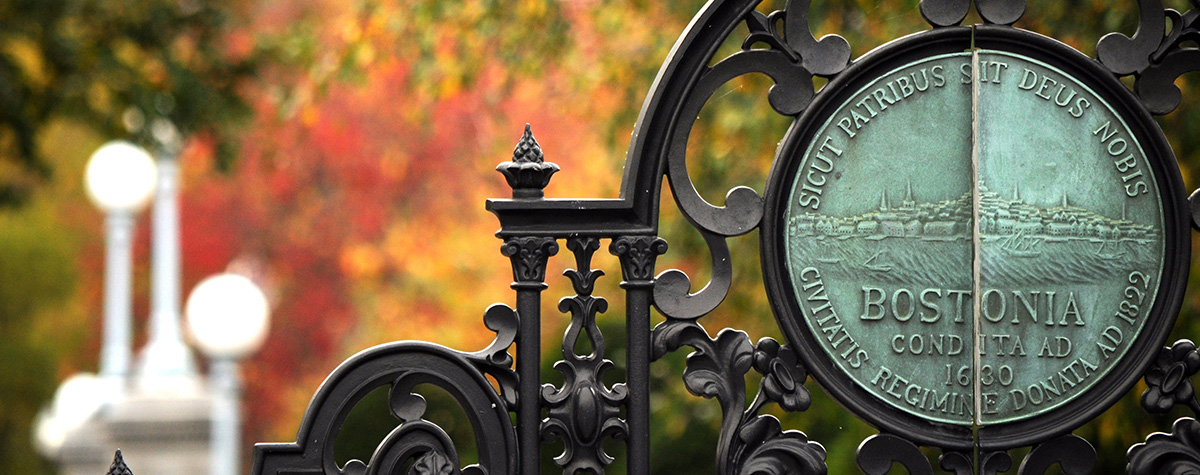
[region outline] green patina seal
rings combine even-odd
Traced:
[[[1038,60],[1008,52],[981,50],[933,56],[896,68],[862,87],[832,112],[804,150],[785,205],[784,254],[805,327],[836,367],[866,392],[900,410],[926,420],[965,426],[985,426],[1025,420],[1055,409],[1085,393],[1123,358],[1144,325],[1159,289],[1164,263],[1164,213],[1159,189],[1142,145],[1119,114],[1084,82]]]

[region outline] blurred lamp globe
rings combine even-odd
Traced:
[[[269,309],[267,299],[258,286],[245,276],[228,273],[224,273],[209,277],[199,283],[188,298],[185,309],[187,325],[194,340],[201,351],[214,358],[239,359],[256,350],[266,337],[269,320]]]
[[[140,208],[148,202],[154,191],[157,172],[155,163],[150,155],[145,149],[126,141],[117,140],[108,142],[95,151],[90,158],[86,168],[85,179],[88,194],[95,204],[104,210],[110,212],[119,211],[132,212]]]

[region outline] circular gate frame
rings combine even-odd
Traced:
[[[1136,383],[1157,355],[1173,326],[1184,296],[1190,259],[1190,209],[1175,156],[1157,123],[1129,89],[1101,64],[1062,42],[1036,33],[1008,26],[980,26],[939,28],[903,37],[870,51],[825,86],[801,117],[792,124],[780,145],[767,184],[761,238],[761,254],[767,295],[781,329],[821,387],[845,408],[885,432],[899,433],[919,444],[967,451],[976,446],[988,451],[1032,445],[1072,431],[1108,409]],[[786,262],[786,211],[793,181],[802,163],[801,155],[826,120],[860,88],[901,65],[932,56],[969,50],[973,43],[977,48],[1021,54],[1053,66],[1090,87],[1122,117],[1143,148],[1158,185],[1163,215],[1164,256],[1158,292],[1145,324],[1120,361],[1114,364],[1093,386],[1070,401],[1034,418],[979,427],[977,432],[970,427],[927,420],[894,407],[859,386],[821,350],[813,333],[799,320],[804,318]]]

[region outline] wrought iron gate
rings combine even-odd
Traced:
[[[472,354],[422,342],[393,342],[368,349],[343,362],[317,390],[302,421],[295,443],[256,445],[253,473],[288,474],[313,473],[537,473],[544,440],[562,439],[566,450],[554,460],[568,473],[604,470],[615,461],[602,448],[607,439],[625,441],[629,473],[650,472],[650,365],[668,353],[692,347],[682,379],[692,395],[718,399],[724,417],[716,452],[718,473],[826,473],[825,448],[760,411],[769,402],[793,412],[808,410],[810,374],[853,412],[884,431],[861,443],[856,462],[865,473],[885,473],[897,462],[911,473],[934,473],[918,444],[940,450],[939,467],[954,473],[998,473],[1013,468],[1009,448],[1034,446],[1019,466],[1019,473],[1043,473],[1055,463],[1070,474],[1095,470],[1096,450],[1071,431],[1104,410],[1141,378],[1150,388],[1141,400],[1146,411],[1161,414],[1180,404],[1200,412],[1189,378],[1200,370],[1200,352],[1187,340],[1162,348],[1182,300],[1190,254],[1190,226],[1197,226],[1196,195],[1189,202],[1171,152],[1148,117],[1172,112],[1181,101],[1173,80],[1200,67],[1200,6],[1184,13],[1164,8],[1159,0],[1139,0],[1141,24],[1135,36],[1111,34],[1099,40],[1096,60],[1040,35],[1012,27],[1027,9],[1021,0],[976,0],[973,5],[985,24],[961,26],[973,3],[969,0],[922,0],[919,11],[932,28],[897,41],[853,61],[849,44],[836,34],[814,39],[808,25],[809,0],[790,0],[785,10],[763,15],[756,0],[712,0],[695,16],[664,63],[643,106],[628,153],[620,196],[616,199],[545,199],[542,192],[559,168],[545,159],[528,126],[510,160],[497,166],[512,188],[512,199],[490,199],[486,207],[500,219],[501,254],[511,260],[516,309],[498,303],[485,310],[482,323],[497,335],[489,347]],[[701,108],[721,85],[746,74],[763,73],[775,82],[768,99],[775,112],[796,119],[783,147],[799,153],[814,142],[819,119],[835,132],[834,109],[847,106],[866,83],[930,58],[961,61],[974,108],[989,71],[980,56],[1004,54],[1078,78],[1098,104],[1102,99],[1145,151],[1145,166],[1152,168],[1162,219],[1151,230],[1124,218],[1091,219],[1102,258],[1107,241],[1160,239],[1161,255],[1153,307],[1103,376],[1069,403],[1046,408],[1033,419],[981,423],[987,405],[978,356],[963,377],[974,405],[960,412],[971,420],[928,422],[920,403],[888,400],[887,377],[873,396],[867,381],[852,381],[832,350],[818,348],[821,329],[801,322],[817,314],[797,302],[804,273],[777,263],[794,261],[792,237],[820,234],[787,219],[798,215],[791,195],[801,162],[780,152],[764,197],[744,185],[729,190],[724,206],[711,205],[695,190],[684,159],[688,136]],[[790,343],[765,338],[754,343],[745,332],[729,328],[711,335],[699,322],[722,303],[732,283],[732,256],[725,239],[761,229],[769,294]],[[698,289],[680,270],[657,271],[656,260],[669,246],[657,233],[663,176],[680,211],[701,234],[711,254],[712,279]],[[369,460],[337,465],[332,452],[338,429],[357,402],[378,387],[390,387],[389,406],[398,423]],[[555,368],[563,373],[563,386],[543,385],[540,374],[542,301],[548,259],[563,249],[573,255],[576,267],[566,273],[575,293],[558,304],[571,318]],[[592,291],[602,270],[592,268],[592,256],[603,247],[619,258],[626,317],[626,381],[610,387],[601,378],[612,367],[595,317],[609,305]],[[1182,473],[1200,470],[1200,421],[1182,417],[1169,432],[1152,434],[1128,452],[1130,473]],[[479,464],[461,469],[453,440],[439,427],[423,419],[425,402],[412,388],[425,383],[445,389],[463,408],[475,433]],[[975,186],[969,232],[948,223],[942,233],[966,233],[981,248],[981,193]],[[980,315],[988,311],[976,249],[974,343],[980,343]],[[740,51],[714,62],[716,51],[740,25],[749,28]],[[873,99],[880,110],[909,96],[903,80]],[[746,374],[753,370],[762,376],[755,398],[747,402]],[[864,108],[861,121],[850,112],[842,130],[849,136],[869,119]],[[906,320],[913,316],[920,297],[896,291],[891,306],[907,294]],[[1019,400],[1024,408],[1038,387],[1038,399],[1051,397],[1035,384]],[[865,306],[887,310],[864,285]],[[844,232],[888,236],[872,225]],[[1033,255],[1027,244],[1014,244],[1013,256]],[[591,355],[574,352],[579,340],[590,343]],[[1090,370],[1064,381],[1082,385]],[[831,81],[814,93],[814,76]],[[1133,76],[1132,92],[1119,83],[1124,76]],[[651,306],[664,318],[652,327]],[[831,237],[840,221],[825,219]],[[1059,213],[1071,208],[1065,195]],[[1068,386],[1041,386],[1067,392]]]

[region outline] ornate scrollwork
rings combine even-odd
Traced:
[[[526,283],[540,284],[544,282],[547,262],[549,257],[557,254],[559,247],[555,239],[543,237],[518,237],[508,239],[501,245],[501,253],[505,256],[510,258],[513,271],[514,286]]]
[[[516,313],[506,305],[496,304],[487,309],[484,318],[485,325],[497,333],[495,340],[484,351],[465,353],[428,343],[405,341],[388,343],[365,350],[349,358],[334,370],[314,395],[304,416],[295,442],[283,444],[258,444],[255,449],[253,473],[321,473],[336,474],[395,473],[411,462],[411,473],[515,474],[517,470],[517,443],[509,412],[516,403],[516,375],[511,368],[512,360],[506,353],[514,341],[519,323]],[[370,461],[351,460],[340,468],[334,460],[333,448],[339,428],[356,403],[376,388],[390,385],[389,407],[398,424],[380,443]],[[436,385],[449,393],[463,409],[475,435],[479,464],[460,470],[454,444],[440,427],[423,419],[426,404],[423,397],[413,392],[415,387],[424,384]],[[502,388],[499,395],[484,374],[493,376]]]
[[[517,338],[519,323],[516,313],[501,305],[493,305],[485,312],[484,319],[485,327],[498,334],[488,347],[477,352],[462,355],[479,371],[491,377],[496,380],[500,395],[509,411],[515,410],[518,398],[518,393],[517,389],[518,381],[516,373],[512,370],[513,362],[513,357],[508,351]]]
[[[1171,433],[1154,433],[1148,436],[1145,442],[1132,446],[1127,454],[1127,474],[1179,474],[1200,472],[1200,422],[1191,418],[1180,418],[1174,423]]]
[[[823,76],[832,76],[841,72],[850,64],[851,47],[845,39],[837,35],[827,35],[818,40],[812,35],[808,17],[811,0],[789,0],[785,10],[774,11],[768,16],[754,10],[746,20],[750,33],[743,43],[743,50],[750,50],[753,44],[761,42],[784,53],[794,62],[799,62],[805,69],[813,74]],[[782,20],[784,27],[781,32],[778,26]],[[795,33],[785,35],[786,31]]]
[[[946,451],[939,458],[939,465],[942,469],[958,475],[966,475],[975,474],[973,454],[957,451]],[[1007,452],[1002,451],[980,453],[980,468],[979,473],[985,475],[994,475],[1008,471],[1012,465],[1012,458]]]
[[[732,271],[731,256],[724,237],[702,231],[701,233],[709,247],[712,267],[710,282],[702,289],[695,293],[690,293],[691,283],[689,278],[684,272],[672,269],[664,272],[657,277],[657,283],[654,289],[654,305],[662,314],[678,319],[695,319],[707,314],[716,308],[726,298],[732,282]]]
[[[461,471],[458,467],[458,455],[451,439],[439,426],[422,419],[426,406],[424,398],[418,394],[412,393],[413,386],[420,383],[420,379],[406,375],[398,379],[388,397],[392,414],[402,422],[387,435],[377,449],[369,465],[357,460],[350,460],[342,470],[344,474],[389,473],[399,473],[405,464],[413,459],[409,474],[459,474],[482,475],[486,473],[476,465]]]
[[[1148,386],[1141,396],[1141,404],[1148,413],[1165,414],[1178,405],[1184,405],[1191,409],[1194,415],[1200,414],[1200,404],[1197,400],[1194,388],[1190,378],[1200,370],[1200,352],[1194,343],[1188,340],[1179,340],[1170,347],[1163,347],[1143,378]],[[1200,473],[1200,422],[1186,416],[1175,421],[1171,433],[1154,433],[1149,435],[1144,443],[1135,444],[1127,453],[1127,472],[1132,474],[1187,473]]]
[[[1161,0],[1139,0],[1139,26],[1132,38],[1120,33],[1110,33],[1101,38],[1097,44],[1097,59],[1116,75],[1137,75],[1134,90],[1146,108],[1153,114],[1165,115],[1177,108],[1181,100],[1181,92],[1174,84],[1175,79],[1187,72],[1200,71],[1200,49],[1193,47],[1183,47],[1184,42],[1200,40],[1200,2],[1192,1],[1193,9],[1183,13],[1170,9],[1164,9]],[[1171,25],[1171,31],[1165,30],[1168,20]]]
[[[749,187],[736,187],[728,192],[725,207],[713,206],[703,199],[691,185],[685,161],[686,147],[695,118],[713,93],[729,81],[749,73],[764,73],[776,83],[768,92],[769,102],[778,113],[796,117],[808,106],[814,95],[812,66],[823,75],[833,76],[845,69],[850,63],[850,47],[844,39],[833,34],[818,41],[812,36],[807,20],[808,0],[790,0],[786,10],[773,12],[769,17],[751,9],[744,20],[751,31],[743,42],[743,50],[733,54],[704,70],[679,114],[684,120],[678,121],[673,131],[667,170],[672,188],[681,209],[698,228],[725,236],[741,235],[757,227],[762,215],[762,198]],[[767,44],[769,49],[750,49],[754,44]],[[785,34],[780,34],[777,24],[784,21]]]
[[[1165,115],[1175,110],[1181,102],[1182,98],[1181,90],[1173,83],[1180,76],[1189,72],[1200,71],[1200,49],[1171,47],[1173,48],[1163,56],[1161,61],[1151,64],[1135,82],[1135,91],[1150,112],[1157,115]],[[1200,11],[1193,10],[1188,12],[1187,32],[1191,35],[1196,36],[1198,23],[1196,20]]]
[[[814,97],[813,74],[831,77],[843,71],[850,63],[850,46],[844,39],[833,34],[817,39],[812,35],[808,20],[809,0],[790,0],[784,10],[765,15],[750,8],[743,18],[750,32],[743,42],[743,49],[703,70],[679,112],[681,119],[674,124],[667,153],[666,173],[673,194],[684,216],[701,232],[713,256],[713,278],[699,293],[689,294],[691,283],[681,271],[670,271],[659,277],[659,285],[655,291],[655,304],[666,314],[681,318],[696,318],[711,311],[724,299],[730,286],[731,264],[724,238],[748,233],[760,224],[763,212],[763,198],[750,187],[738,186],[727,192],[724,206],[714,206],[701,197],[693,185],[686,165],[686,147],[695,119],[712,94],[729,81],[749,73],[764,73],[775,81],[768,93],[769,102],[778,114],[797,116],[805,110]],[[752,49],[757,44],[767,45],[767,49]]]
[[[562,342],[563,359],[553,366],[565,376],[562,389],[549,384],[543,385],[541,397],[549,415],[541,425],[542,436],[548,441],[558,437],[564,441],[564,451],[554,461],[568,473],[590,470],[600,474],[614,459],[605,452],[602,444],[606,438],[622,440],[627,436],[627,426],[620,418],[620,408],[627,396],[626,385],[617,383],[611,390],[602,383],[603,374],[615,365],[605,358],[604,338],[596,324],[596,314],[607,311],[607,300],[591,296],[596,280],[605,273],[591,268],[591,257],[599,247],[598,239],[585,237],[568,238],[567,247],[575,254],[577,269],[568,269],[564,273],[571,281],[577,295],[561,299],[559,306],[560,311],[571,314],[571,320]],[[585,332],[593,349],[590,355],[578,355],[575,351],[576,345]]]
[[[868,475],[880,475],[888,473],[893,463],[900,463],[907,470],[910,475],[933,475],[933,469],[928,460],[916,445],[906,439],[890,434],[876,434],[863,440],[857,449],[856,456],[857,463],[862,471]]]
[[[945,451],[939,456],[938,465],[944,470],[952,473],[956,475],[968,475],[974,473],[974,459],[973,454],[969,454],[961,451]]]
[[[1120,75],[1127,75],[1144,71],[1150,64],[1150,58],[1160,47],[1163,42],[1166,24],[1164,11],[1161,0],[1138,0],[1140,20],[1137,30],[1132,37],[1116,32],[1108,33],[1099,40],[1096,47],[1097,58],[1114,73]]]
[[[995,452],[989,452],[981,454],[981,464],[982,468],[981,473],[985,475],[993,475],[1006,472],[1012,467],[1012,458],[1006,451],[997,451]]]
[[[714,340],[697,322],[670,319],[655,328],[652,335],[654,360],[685,345],[697,350],[688,356],[683,378],[686,387],[693,395],[717,399],[723,409],[723,422],[718,444],[717,473],[765,473],[769,474],[826,473],[825,450],[819,443],[809,441],[803,433],[794,430],[784,431],[774,416],[758,414],[766,402],[776,402],[789,412],[808,408],[809,395],[803,384],[808,372],[795,360],[791,350],[768,338],[761,340],[756,348],[744,332],[730,329],[722,330]],[[747,408],[745,401],[745,374],[752,368],[762,371],[764,378],[754,399]]]
[[[1016,472],[1020,475],[1043,474],[1053,465],[1058,464],[1068,475],[1091,473],[1097,462],[1096,452],[1086,440],[1071,434],[1036,445],[1024,459]],[[910,474],[932,474],[934,470],[925,456],[912,441],[890,434],[877,434],[864,440],[858,449],[857,460],[860,467],[867,474],[887,474],[894,463],[901,463]],[[939,467],[957,475],[978,474],[993,475],[1008,471],[1012,465],[1012,457],[1005,451],[980,452],[978,456],[979,470],[975,467],[976,458],[974,454],[958,451],[946,451],[939,458]]]
[[[1087,440],[1072,434],[1068,434],[1039,444],[1032,449],[1026,456],[1018,469],[1018,475],[1037,474],[1044,474],[1053,465],[1058,464],[1063,472],[1069,475],[1079,475],[1091,473],[1097,464],[1097,455],[1095,450]]]

